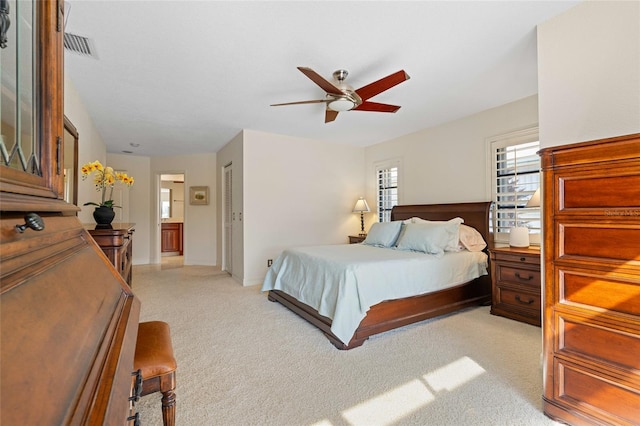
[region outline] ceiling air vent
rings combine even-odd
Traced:
[[[95,59],[98,59],[94,44],[92,40],[86,37],[64,32],[64,46],[66,50],[80,55],[85,56],[91,57]]]

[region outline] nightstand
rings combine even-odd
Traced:
[[[492,302],[491,313],[534,325],[541,326],[541,284],[540,261],[540,249],[530,248],[506,247],[493,247],[490,251],[492,282]]]
[[[366,235],[362,236],[358,235],[359,236],[349,236],[349,243],[352,244],[359,243],[363,242],[366,238]]]

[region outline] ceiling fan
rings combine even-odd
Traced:
[[[329,81],[310,68],[306,67],[296,67],[305,75],[326,92],[326,98],[322,99],[274,104],[270,106],[277,106],[301,104],[326,103],[325,123],[331,122],[335,120],[339,112],[352,110],[395,113],[401,106],[372,102],[367,100],[410,78],[408,74],[403,70],[398,71],[374,82],[355,90],[344,81],[348,75],[348,71],[341,69],[333,73],[334,82]]]

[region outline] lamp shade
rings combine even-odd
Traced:
[[[354,208],[352,212],[357,213],[370,212],[370,209],[366,201],[363,197],[360,197],[357,201]]]
[[[540,188],[538,188],[534,193],[532,197],[530,198],[525,206],[525,208],[536,207],[540,207]]]

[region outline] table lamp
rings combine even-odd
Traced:
[[[370,212],[370,209],[366,201],[363,197],[360,197],[357,201],[354,208],[352,212],[355,213],[360,213],[361,219],[361,231],[359,235],[362,236],[366,236],[366,233],[364,231],[364,213],[366,212]]]

